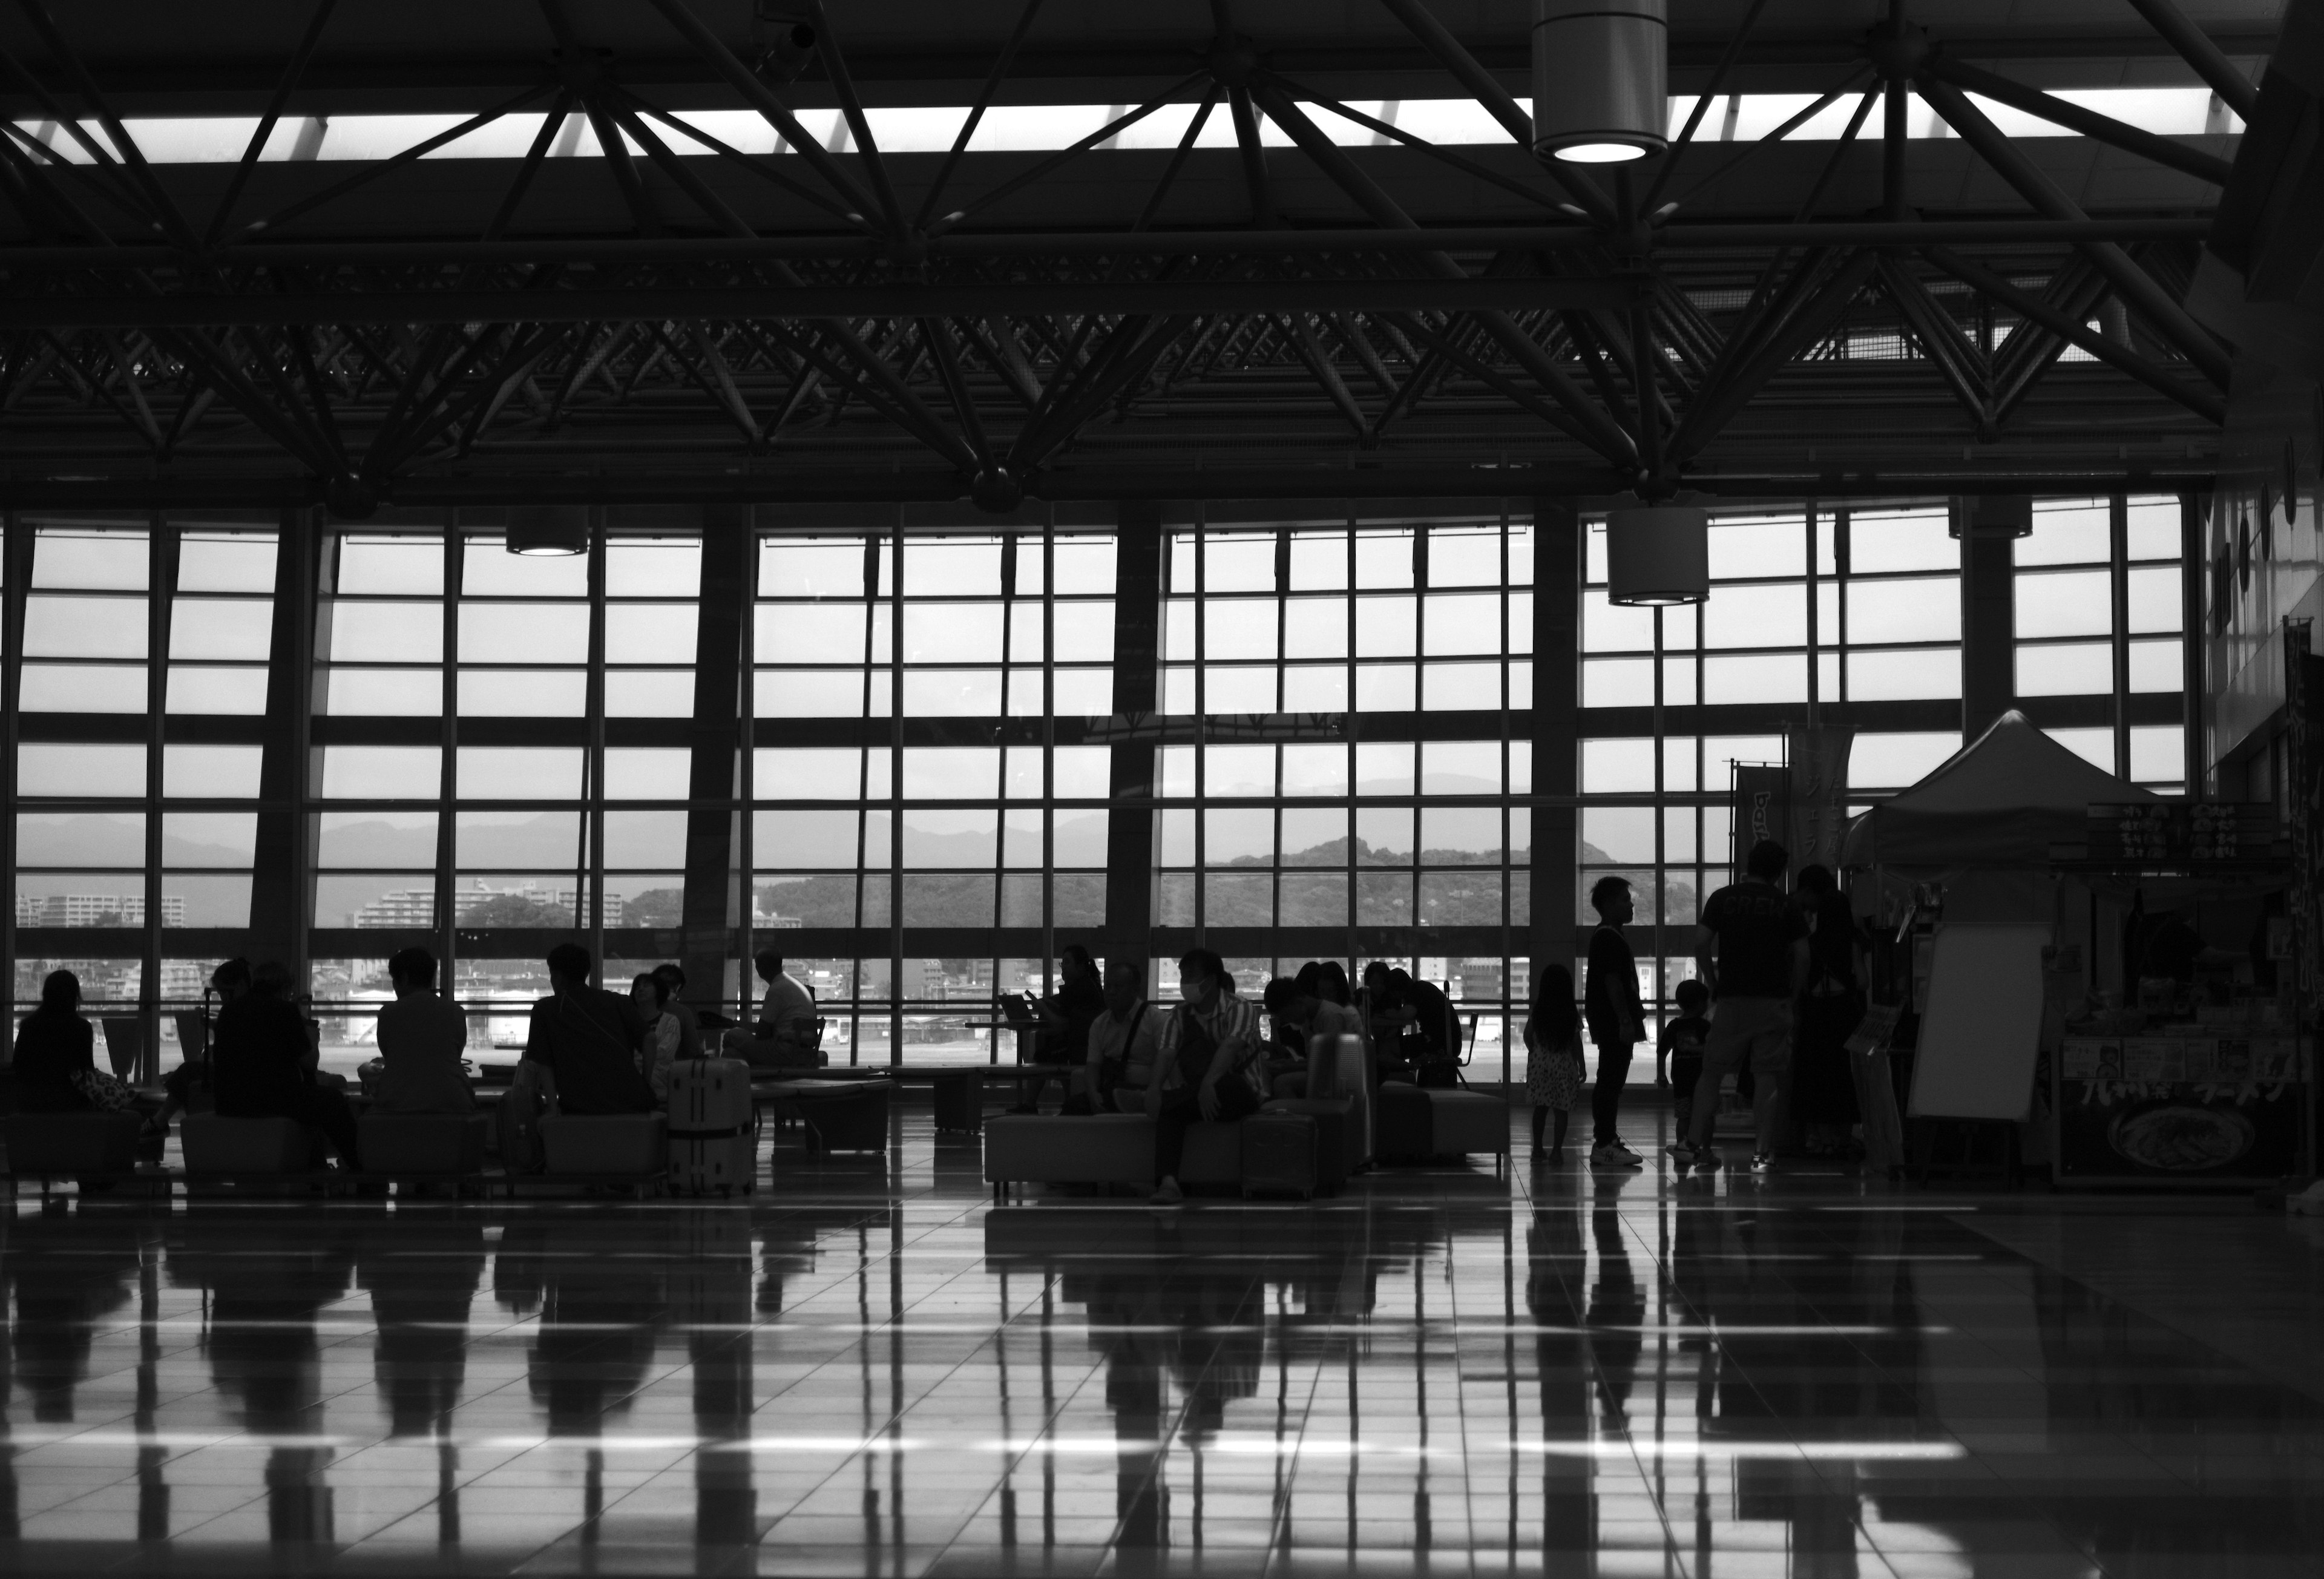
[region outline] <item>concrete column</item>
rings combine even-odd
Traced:
[[[1578,892],[1578,813],[1572,800],[1578,791],[1579,625],[1583,545],[1581,519],[1572,500],[1541,497],[1533,502],[1536,530],[1532,720],[1533,787],[1537,801],[1531,817],[1531,959],[1535,974],[1550,962],[1575,967]]]
[[[1152,806],[1157,752],[1152,743],[1116,743],[1111,751],[1108,828],[1105,952],[1148,960],[1153,907],[1155,815]],[[1162,586],[1162,529],[1159,505],[1150,501],[1126,501],[1118,512],[1113,711],[1117,716],[1154,714],[1157,702]]]
[[[687,813],[681,956],[692,1002],[724,1004],[747,993],[750,978],[746,966],[733,983],[727,980],[733,928],[739,925],[749,874],[737,873],[738,822],[749,810],[736,806],[742,695],[740,658],[752,562],[752,511],[748,505],[705,506],[688,794],[694,804]]]
[[[2014,539],[1988,524],[1984,536],[1964,522],[1961,536],[1963,726],[1965,743],[1972,741],[2014,704]],[[2000,514],[1985,507],[2003,505],[2005,501],[1979,501],[1974,519],[1989,524]]]

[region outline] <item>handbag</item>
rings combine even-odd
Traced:
[[[135,1104],[136,1094],[134,1089],[109,1073],[91,1069],[73,1071],[69,1078],[72,1085],[88,1102],[92,1110],[112,1112],[128,1110]]]
[[[554,1104],[543,1095],[537,1076],[523,1061],[519,1063],[512,1084],[494,1112],[495,1142],[505,1171],[512,1174],[541,1172],[545,1167],[545,1158],[539,1131],[540,1120]]]

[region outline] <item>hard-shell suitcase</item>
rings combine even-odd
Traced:
[[[1343,1095],[1325,1098],[1285,1098],[1269,1101],[1261,1112],[1271,1113],[1305,1114],[1315,1122],[1316,1156],[1315,1193],[1329,1196],[1339,1194],[1354,1166],[1352,1151],[1353,1103],[1351,1098]]]
[[[1307,1114],[1262,1111],[1241,1121],[1240,1187],[1246,1198],[1256,1192],[1290,1192],[1312,1200],[1316,1186],[1316,1119]]]
[[[938,1132],[977,1133],[981,1128],[982,1108],[982,1082],[977,1071],[943,1072],[934,1076],[934,1130]]]
[[[678,1061],[670,1067],[669,1081],[669,1187],[672,1191],[695,1194],[751,1192],[754,1185],[756,1136],[749,1065],[740,1058],[716,1057]]]

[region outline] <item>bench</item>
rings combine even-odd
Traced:
[[[403,1185],[438,1183],[481,1184],[491,1120],[485,1113],[425,1114],[366,1113],[357,1122],[358,1147],[364,1181]]]
[[[753,1100],[773,1106],[778,1113],[798,1117],[805,1131],[810,1155],[824,1155],[835,1150],[886,1151],[889,1140],[890,1099],[896,1088],[894,1081],[878,1078],[800,1078],[752,1083]]]
[[[1003,1114],[984,1123],[984,1177],[1000,1199],[1009,1186],[1028,1184],[1089,1184],[1150,1188],[1154,1182],[1154,1120],[1143,1114],[1103,1114],[1071,1117]],[[1223,1185],[1240,1187],[1241,1173],[1240,1128],[1239,1122],[1198,1122],[1188,1129],[1178,1177],[1183,1186]]]
[[[68,1178],[78,1180],[84,1188],[135,1180],[158,1181],[167,1192],[167,1175],[138,1169],[135,1151],[143,1119],[133,1111],[16,1114],[6,1119],[5,1131],[12,1198],[17,1180],[37,1180],[45,1196],[52,1181]]]
[[[1418,1161],[1477,1153],[1494,1154],[1497,1168],[1510,1150],[1509,1106],[1503,1099],[1480,1092],[1454,1087],[1422,1087],[1399,1082],[1383,1083],[1375,1095],[1375,1147],[1381,1160]]]
[[[668,1164],[667,1120],[659,1113],[594,1115],[555,1113],[545,1114],[538,1123],[546,1166],[542,1174],[505,1176],[511,1185],[524,1181],[625,1187],[642,1196],[665,1179]]]

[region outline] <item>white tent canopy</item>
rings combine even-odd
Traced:
[[[2093,803],[2150,803],[2160,798],[2088,762],[2013,710],[2004,713],[1983,734],[1911,787],[1851,821],[1843,847],[1843,864],[1852,867],[2040,867],[2047,862],[2052,845],[2079,843],[2085,831],[2087,809]]]

